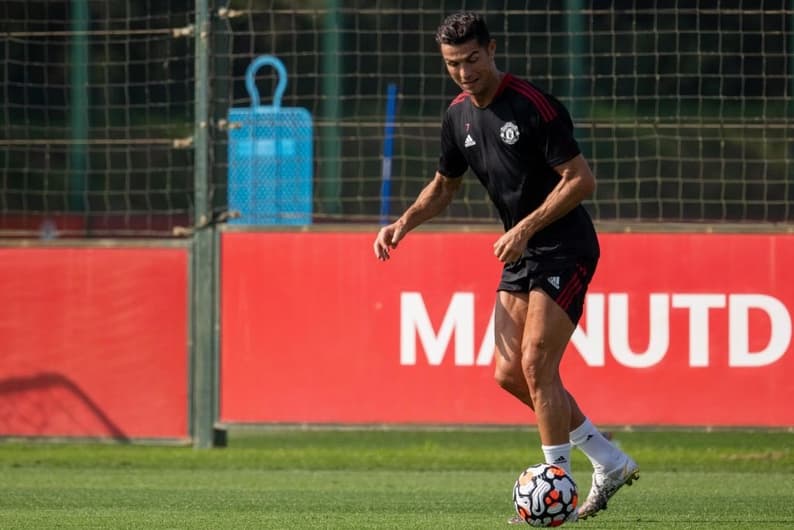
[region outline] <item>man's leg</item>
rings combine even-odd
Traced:
[[[495,378],[499,385],[535,411],[535,404],[529,388],[523,364],[524,354],[522,347],[529,314],[530,298],[528,294],[499,291],[495,311]],[[575,415],[582,416],[576,402],[563,390],[564,396],[568,401],[566,408],[569,417],[561,428],[564,432],[563,442],[557,446],[546,446],[542,433],[544,455],[546,462],[554,462],[556,456],[564,457],[565,461],[562,467],[570,472],[570,444],[568,440],[567,430]],[[516,515],[507,522],[511,524],[526,524],[522,517]]]
[[[495,351],[495,370],[494,377],[499,385],[533,410],[534,408],[521,364],[521,346],[524,326],[526,321],[528,295],[523,293],[515,293],[499,291],[496,299],[494,319]]]
[[[534,407],[521,363],[522,356],[521,349],[528,307],[528,295],[524,293],[512,293],[499,291],[495,309],[495,379],[502,388],[530,407],[534,412]],[[568,394],[572,409],[571,424],[574,428],[582,423],[577,421],[581,412],[572,395]]]
[[[499,291],[495,311],[495,378],[500,386],[532,409],[535,410],[522,363],[522,348],[529,310],[529,295],[525,293],[516,293]],[[569,422],[572,429],[584,423],[584,416],[574,398],[566,392],[570,405],[571,412]],[[565,340],[566,345],[573,331],[573,327],[568,319],[568,325],[571,330]],[[552,302],[555,307],[560,308]]]
[[[559,371],[561,359],[574,330],[574,326],[567,314],[548,294],[539,289],[533,289],[528,295],[526,315],[522,338],[522,370],[534,407],[541,439],[543,445],[556,445],[569,443],[569,434],[572,425],[577,426],[584,421],[584,417],[575,401],[570,396],[563,386]]]
[[[585,419],[576,402],[563,387],[558,371],[561,358],[574,327],[566,313],[542,291],[536,290],[528,294],[500,291],[496,304],[495,323],[496,358],[495,377],[500,385],[535,411],[546,460],[553,463],[557,459],[570,472],[570,448],[569,435],[570,427],[581,425]]]
[[[563,388],[559,373],[559,364],[575,327],[567,315],[543,290],[533,290],[530,295],[500,291],[496,306],[495,319],[496,364],[495,377],[499,385],[536,411],[542,443],[553,453],[568,453],[571,442],[586,454],[594,466],[593,485],[580,513],[584,519],[606,508],[606,501],[624,484],[631,484],[638,476],[638,468],[632,460],[601,434],[585,417],[574,398]],[[544,409],[554,411],[555,402],[565,405],[563,395],[568,399],[567,413],[560,414],[555,420],[553,411],[551,428],[539,418],[535,400],[547,400]],[[543,387],[541,376],[551,381],[553,385]],[[558,326],[557,333],[543,332],[550,327]],[[554,351],[551,356],[544,355],[542,351]],[[553,367],[553,375],[548,375],[548,369]],[[534,385],[535,391],[530,391],[530,384]],[[559,433],[567,428],[565,435]]]

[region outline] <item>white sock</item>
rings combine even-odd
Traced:
[[[604,437],[598,429],[586,418],[584,422],[570,433],[570,440],[572,445],[580,449],[589,459],[595,469],[603,471],[608,471],[613,469],[620,465],[623,455],[622,451]]]
[[[550,446],[546,445],[542,445],[541,447],[544,454],[546,463],[555,465],[562,468],[571,476],[570,458],[571,448],[571,443],[566,443],[564,444]]]

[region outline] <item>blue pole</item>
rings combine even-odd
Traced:
[[[396,84],[390,83],[387,88],[387,96],[386,115],[384,133],[381,191],[380,212],[380,218],[381,224],[387,224],[389,219],[391,194],[391,182],[394,136],[394,126],[396,111],[398,90]]]

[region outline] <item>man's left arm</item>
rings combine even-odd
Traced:
[[[585,158],[580,154],[564,163],[554,167],[561,177],[558,183],[542,204],[498,239],[494,246],[494,253],[499,260],[504,263],[510,263],[519,259],[523,252],[530,238],[536,233],[572,210],[593,193],[595,189],[595,178]]]

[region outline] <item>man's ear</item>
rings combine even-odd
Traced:
[[[493,59],[495,55],[496,47],[496,41],[495,39],[491,39],[488,45],[488,53],[490,58]]]

